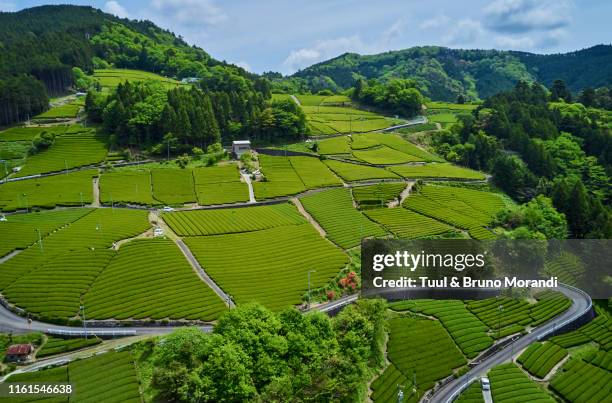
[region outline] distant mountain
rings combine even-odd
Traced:
[[[418,81],[423,93],[433,99],[453,101],[460,93],[471,99],[482,99],[501,91],[511,89],[519,80],[538,81],[548,86],[556,79],[563,79],[572,91],[578,91],[587,87],[598,87],[612,85],[612,45],[598,45],[590,48],[563,54],[542,55],[525,52],[490,50],[464,50],[433,46],[417,47],[371,55],[361,55],[353,53],[346,53],[335,58],[316,64],[296,73],[289,78],[293,85],[305,87],[316,91],[327,88],[335,90],[350,88],[357,78],[373,79],[412,78]]]

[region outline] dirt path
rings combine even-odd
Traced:
[[[247,173],[241,173],[241,175],[246,183],[248,187],[249,193],[249,203],[255,203],[257,202],[255,198],[254,191],[250,175]]]
[[[567,356],[554,366],[542,380],[546,382],[548,382],[555,374],[559,368],[560,368],[570,359],[571,355],[569,353]]]
[[[290,96],[295,103],[299,106],[301,106],[301,104],[299,100],[296,96],[292,94],[291,96],[290,94]]]
[[[17,249],[13,251],[4,256],[0,257],[0,264],[2,264],[4,263],[13,257],[22,252],[22,250],[21,249]]]
[[[93,186],[93,201],[91,207],[100,207],[100,200],[99,181],[99,177],[94,177],[92,182]]]
[[[310,223],[320,234],[321,236],[325,238],[326,237],[326,233],[324,230],[319,224],[304,208],[302,204],[298,198],[292,198],[291,200],[294,205],[298,208],[298,210]]]
[[[414,186],[415,182],[413,181],[411,182],[407,182],[407,185],[405,189],[400,194],[399,201],[399,205],[401,206],[408,196],[411,194],[412,188]]]

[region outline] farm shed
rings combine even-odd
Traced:
[[[237,140],[232,142],[232,153],[238,158],[243,154],[246,152],[250,151],[251,147],[250,141],[248,140]]]
[[[30,344],[16,344],[8,347],[6,353],[6,357],[7,361],[12,362],[23,362],[27,361],[31,358],[30,356],[33,351],[33,346]]]

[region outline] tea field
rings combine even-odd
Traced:
[[[172,241],[164,239],[144,239],[132,241],[122,246],[117,254],[95,279],[83,297],[87,310],[87,317],[94,319],[125,319],[129,318],[140,319],[146,318],[157,319],[196,319],[209,321],[217,318],[220,313],[226,309],[224,303],[204,282],[200,280],[176,245]]]
[[[98,81],[103,88],[114,88],[120,84],[128,81],[132,82],[145,81],[154,81],[162,83],[167,89],[175,88],[182,85],[180,82],[170,78],[165,77],[149,72],[139,70],[125,69],[96,69],[93,74],[93,78]]]
[[[352,201],[351,194],[349,189],[331,189],[301,198],[300,201],[309,214],[318,222],[325,231],[329,239],[344,249],[350,248],[359,245],[362,238],[378,236],[383,236],[387,233],[383,228],[371,221],[361,212],[352,206]]]
[[[82,338],[67,339],[50,336],[46,336],[48,337],[40,349],[36,353],[36,357],[40,358],[58,354],[62,354],[68,352],[77,350],[95,345],[101,343],[102,340],[94,336],[91,336],[86,339]]]
[[[98,164],[106,158],[107,154],[107,150],[105,139],[101,136],[92,131],[81,131],[83,132],[67,133],[57,136],[53,144],[50,148],[28,157],[21,171],[14,175],[16,177],[22,177],[41,173],[56,172],[78,167]]]
[[[376,402],[389,402],[392,397],[396,397],[398,383],[391,383],[390,380],[400,379],[404,382],[406,402],[415,402],[419,400],[416,394],[411,394],[410,391],[415,385],[419,396],[432,387],[435,381],[440,380],[452,374],[454,369],[466,365],[466,360],[449,335],[438,321],[421,318],[398,317],[388,320],[389,338],[387,346],[387,356],[392,365],[385,370],[372,384],[372,399]],[[413,379],[418,382],[412,386]]]
[[[548,394],[548,392],[532,380],[522,371],[515,365],[511,363],[507,363],[498,366],[491,369],[488,375],[491,385],[491,392],[494,402],[504,403],[523,402],[530,402],[553,403],[557,401]]]
[[[56,206],[79,206],[91,204],[93,200],[93,194],[92,177],[97,176],[97,170],[84,170],[65,174],[31,179],[0,184],[0,209],[4,211],[10,211],[30,209],[35,207],[44,208],[52,208]]]
[[[407,184],[402,182],[386,183],[385,182],[373,185],[361,186],[352,187],[353,198],[359,205],[363,209],[374,207],[381,207],[394,200],[399,200],[400,193],[406,189]]]
[[[302,299],[308,288],[308,272],[314,270],[311,275],[312,289],[326,285],[348,262],[348,256],[319,235],[309,223],[295,224],[248,232],[218,235],[186,237],[185,241],[202,266],[218,285],[238,303],[257,301],[274,310],[280,310],[287,306],[301,303]]]
[[[255,231],[282,226],[302,224],[306,222],[304,218],[291,203],[282,203],[278,204],[239,208],[208,210],[198,210],[167,213],[162,216],[172,230],[180,236],[191,236],[225,234]]]
[[[194,183],[197,200],[199,205],[211,205],[226,204],[249,201],[249,197],[248,186],[241,179],[237,165],[225,165],[216,167],[198,168],[193,170]]]
[[[45,237],[50,233],[55,231],[77,220],[91,211],[87,209],[67,209],[63,210],[42,212],[27,214],[22,214],[10,216],[6,221],[0,223],[0,238],[3,242],[0,246],[0,257],[6,255],[16,249],[25,249],[39,240],[39,230],[41,237]]]
[[[67,401],[108,403],[119,402],[137,403],[142,401],[140,396],[139,383],[132,353],[128,351],[117,352],[113,351],[107,353],[72,362],[67,365],[31,372],[17,374],[10,377],[6,382],[53,383],[70,383],[74,389],[74,394],[69,397],[54,397],[50,399],[42,399],[38,401],[69,402]],[[9,402],[23,402],[23,397],[3,399]],[[100,376],[101,372],[105,376]]]
[[[378,223],[397,237],[403,239],[415,239],[453,232],[454,228],[430,218],[398,206],[397,208],[379,208],[367,210],[364,213],[372,220]]]
[[[521,364],[529,373],[538,378],[544,378],[549,373],[551,369],[567,356],[567,351],[555,344],[550,342],[546,342],[544,343],[536,343],[532,344],[518,357],[517,362]]]

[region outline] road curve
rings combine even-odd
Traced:
[[[508,361],[517,356],[523,349],[558,329],[572,322],[580,317],[592,308],[592,304],[591,299],[588,294],[583,291],[573,287],[561,284],[556,290],[561,292],[573,302],[569,309],[560,315],[533,330],[528,334],[519,338],[512,344],[485,359],[479,364],[462,376],[446,384],[432,395],[429,401],[434,402],[449,403],[455,400],[464,389],[468,387],[470,383],[485,375],[491,368]]]

